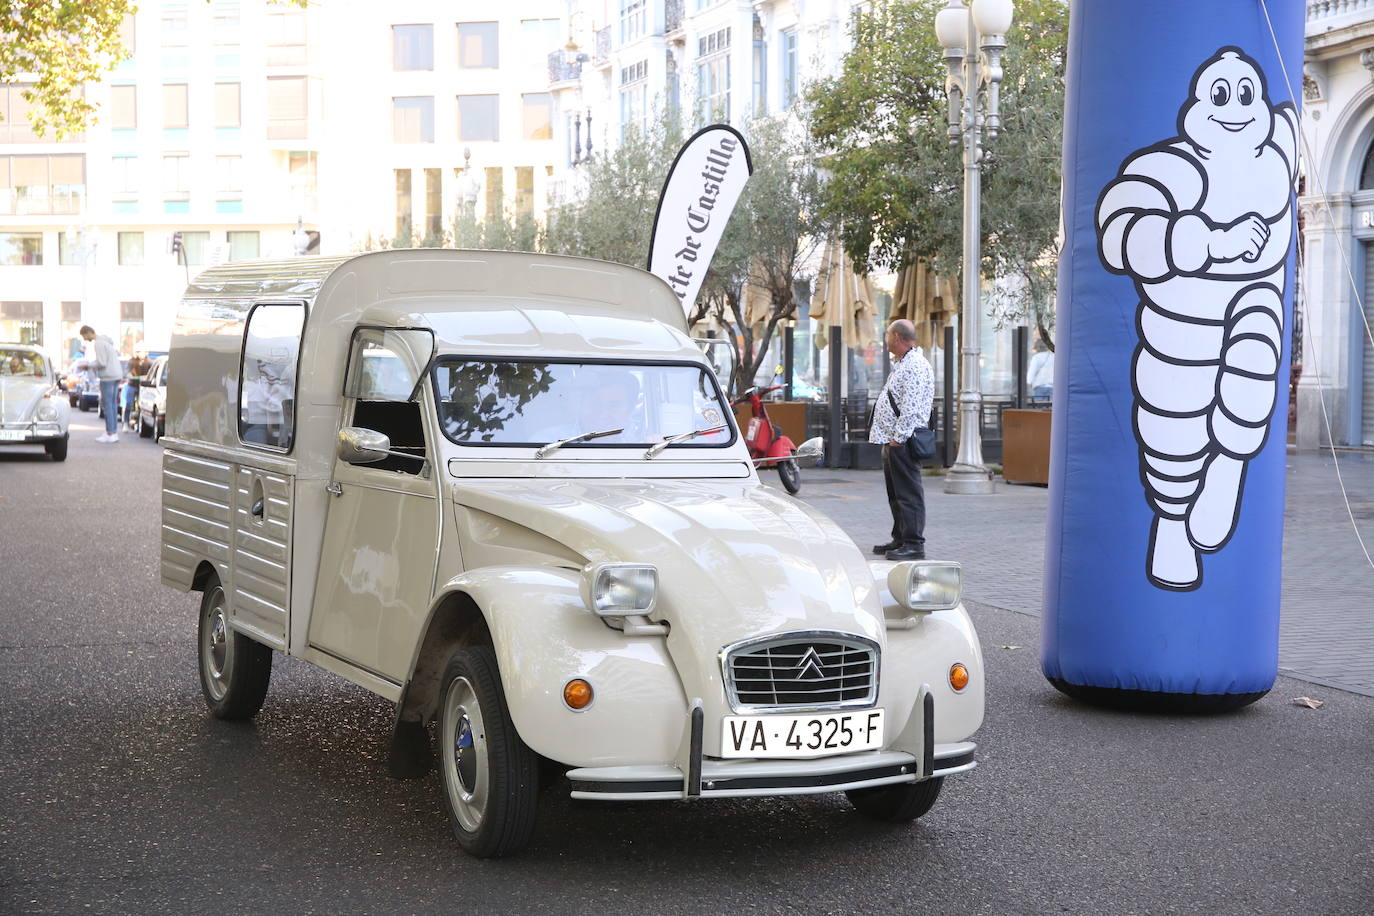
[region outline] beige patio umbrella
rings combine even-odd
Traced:
[[[810,308],[810,317],[820,323],[823,331],[815,336],[817,346],[823,348],[828,344],[828,327],[841,326],[843,343],[851,348],[862,349],[877,341],[875,296],[869,279],[855,272],[839,238],[835,236],[826,242]]]
[[[959,306],[959,291],[958,278],[934,272],[925,260],[917,260],[900,270],[894,294],[891,313],[892,320],[903,318],[911,320],[916,326],[918,344],[928,353],[940,344],[944,328],[949,325],[957,314]]]

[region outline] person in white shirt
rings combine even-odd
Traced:
[[[1035,340],[1027,372],[1027,387],[1033,400],[1040,401],[1049,401],[1052,397],[1052,390],[1054,375],[1054,353],[1048,351],[1043,341],[1038,336]]]
[[[895,560],[925,559],[925,509],[920,460],[913,455],[907,443],[917,428],[924,428],[930,419],[934,396],[933,368],[916,345],[916,330],[912,321],[900,319],[891,323],[885,337],[885,343],[895,362],[876,403],[868,441],[883,444],[883,471],[893,522],[891,542],[873,547],[874,553]]]

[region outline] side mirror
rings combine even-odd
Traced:
[[[813,466],[824,456],[824,445],[822,437],[817,436],[805,441],[796,449],[795,458],[800,466]]]
[[[344,427],[339,431],[337,453],[340,460],[353,465],[372,463],[385,460],[391,451],[389,437],[377,431],[356,427]]]

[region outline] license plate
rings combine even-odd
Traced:
[[[884,710],[877,709],[843,713],[794,715],[724,716],[722,731],[722,758],[806,758],[882,748],[883,742]]]
[[[0,441],[23,441],[27,436],[27,430],[0,430]]]

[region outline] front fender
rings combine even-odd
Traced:
[[[470,597],[487,620],[511,717],[521,738],[535,751],[558,762],[578,767],[672,763],[681,740],[687,705],[680,680],[661,637],[630,637],[610,628],[584,606],[580,593],[581,573],[565,568],[489,567],[464,573],[445,583],[440,600],[457,592]],[[585,710],[573,711],[562,700],[563,685],[573,677],[583,678],[593,685],[594,701]]]
[[[770,445],[766,453],[767,458],[789,458],[795,451],[795,447],[790,437],[783,435],[775,439]]]

